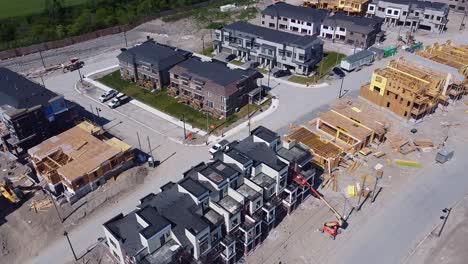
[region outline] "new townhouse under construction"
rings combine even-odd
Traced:
[[[107,136],[103,134],[100,128],[86,121],[84,121],[76,126],[58,135],[51,138],[28,150],[33,166],[39,176],[46,181],[48,187],[55,195],[59,195],[63,194],[71,204],[103,183],[109,178],[116,175],[133,164],[134,155],[131,146],[120,140],[114,137]]]
[[[454,68],[458,69],[458,71],[468,77],[468,45],[460,45],[456,44],[449,40],[446,43],[442,44],[435,43],[420,50],[415,53],[418,55],[424,57],[439,63],[447,65]]]
[[[403,119],[416,121],[421,119],[425,116],[434,112],[439,104],[445,105],[449,103],[449,100],[456,100],[462,98],[464,91],[464,85],[454,81],[454,76],[450,73],[439,71],[401,57],[391,61],[385,69],[376,69],[372,76],[371,82],[361,86],[360,92],[360,96],[382,108],[387,109]]]

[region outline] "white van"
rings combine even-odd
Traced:
[[[120,93],[108,103],[108,107],[112,108],[112,109],[117,107],[124,103],[128,98],[129,97],[122,93]]]

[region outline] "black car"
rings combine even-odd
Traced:
[[[229,61],[227,62],[231,61],[237,57],[235,54],[231,54],[226,57],[226,61]]]
[[[288,70],[279,70],[277,71],[272,75],[276,78],[278,78],[286,76],[291,75],[291,72]]]
[[[332,70],[334,74],[335,74],[342,78],[346,76],[345,75],[344,71],[337,67],[334,67],[336,68],[332,68],[334,69]]]
[[[254,69],[255,69],[261,64],[258,62],[252,62],[251,64],[250,62],[249,68]]]

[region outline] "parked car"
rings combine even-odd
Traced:
[[[345,73],[343,70],[337,67],[334,67],[336,68],[332,68],[334,69],[332,70],[334,74],[335,74],[342,78],[345,77],[346,74]]]
[[[261,64],[258,62],[251,62],[249,66],[249,68],[254,69],[255,69]]]
[[[128,96],[122,93],[119,93],[116,97],[112,99],[112,101],[108,103],[108,106],[113,109],[121,105],[126,102],[129,98]]]
[[[213,155],[218,152],[224,150],[229,143],[227,140],[222,140],[218,143],[217,143],[210,148],[209,152]]]
[[[99,101],[103,103],[104,102],[108,101],[109,100],[118,94],[119,93],[115,90],[109,90],[104,93],[99,97]]]
[[[282,69],[277,71],[272,75],[277,78],[278,78],[291,75],[291,74],[290,70],[284,69],[284,70]]]
[[[227,62],[234,60],[237,56],[235,54],[231,54],[226,57],[226,61],[229,61]]]

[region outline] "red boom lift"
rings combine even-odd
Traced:
[[[326,222],[320,230],[322,233],[327,232],[334,241],[336,235],[340,233],[340,228],[345,228],[346,221],[323,197],[318,191],[313,188],[313,187],[307,180],[304,176],[296,172],[293,176],[293,181],[302,186],[308,187],[316,197],[324,203],[333,213],[337,219],[337,221],[330,221]]]

